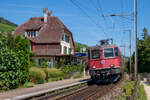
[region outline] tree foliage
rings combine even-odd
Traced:
[[[146,28],[143,29],[142,38],[145,39],[149,37],[148,32]]]
[[[7,38],[0,34],[0,89],[9,89],[16,88],[20,85],[24,83],[28,80],[29,68],[29,41],[26,39],[24,39],[19,36],[15,39],[10,35],[7,36]]]
[[[75,52],[80,52],[81,48],[86,48],[86,53],[88,50],[88,46],[84,44],[78,43],[76,41],[75,46]]]
[[[143,31],[142,35],[142,39],[140,40],[138,40],[138,72],[142,73],[143,72],[150,72],[150,65],[149,67],[150,63],[150,37],[146,28],[144,28]],[[135,63],[134,59],[134,55],[135,55],[133,52],[132,59],[132,72],[134,69],[133,70],[134,67],[134,61]],[[129,70],[129,61],[127,62],[128,68]]]
[[[142,40],[139,40],[138,45],[138,68],[139,72],[150,72],[150,65],[149,67],[150,63],[150,38],[148,35],[148,37]]]
[[[138,43],[138,71],[141,72],[150,72],[150,65],[149,67],[150,63],[150,35],[149,37],[148,32],[146,28],[143,29],[143,34],[142,35],[143,39],[139,40]]]

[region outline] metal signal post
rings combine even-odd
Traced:
[[[137,64],[138,60],[138,56],[137,45],[137,0],[134,0],[134,34],[135,44],[134,42],[135,46],[135,61],[134,74],[134,79],[136,80],[137,79],[138,67],[138,62]],[[105,15],[106,16],[126,16],[130,15],[128,16],[132,15],[132,13],[130,14],[123,15],[117,14]],[[131,20],[132,20],[132,19],[131,18]],[[103,15],[103,16],[104,16],[104,15]]]
[[[135,63],[134,74],[134,78],[136,81],[137,77],[137,72],[138,68],[137,70],[138,66],[138,62],[137,64],[138,60],[138,56],[137,47],[137,0],[134,0],[134,30],[135,44]]]
[[[130,74],[132,74],[132,70],[131,57],[132,57],[131,54],[131,30],[129,30],[130,43],[129,43],[130,55]]]
[[[131,29],[127,30],[124,30],[129,32],[129,46],[130,58],[130,68],[129,66],[130,70],[130,75],[132,72],[132,68],[131,57],[132,57],[131,54]]]

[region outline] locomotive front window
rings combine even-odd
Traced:
[[[113,48],[105,48],[104,51],[104,56],[105,58],[110,57],[114,57]]]
[[[94,50],[91,50],[91,55],[92,59],[100,59],[100,50],[98,49]]]
[[[118,49],[117,48],[113,49],[115,50],[115,56],[118,56]]]

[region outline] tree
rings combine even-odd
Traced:
[[[79,43],[75,43],[75,52],[80,52],[81,48],[86,48],[86,53],[88,50],[88,46],[84,44]]]
[[[143,31],[142,35],[143,39],[145,39],[149,37],[148,32],[146,28],[144,28]]]
[[[139,40],[138,45],[138,62],[139,72],[150,72],[150,65],[149,67],[150,63],[150,37],[149,36],[147,37],[143,40]]]
[[[6,45],[7,45],[9,49],[13,49],[15,45],[15,40],[11,33],[9,33],[7,34]]]
[[[143,39],[139,40],[141,39],[138,39],[138,72],[142,73],[145,72],[150,72],[150,65],[149,67],[150,63],[150,35],[149,37],[148,32],[146,28],[143,29],[142,37],[143,35]],[[135,55],[133,52],[132,59],[132,67],[134,68],[134,55]],[[128,69],[129,67],[129,63],[127,63],[128,68],[127,66]],[[133,69],[132,69],[133,72],[135,70]]]
[[[0,35],[0,89],[9,89],[16,88],[20,85],[26,83],[24,82],[28,81],[29,73],[29,57],[30,53],[29,46],[29,40],[26,38],[21,38],[21,36],[17,36],[15,40],[12,36],[13,35],[8,35],[7,38],[1,34]]]
[[[15,43],[14,50],[20,58],[21,62],[20,62],[22,66],[22,70],[24,70],[24,76],[22,77],[22,81],[21,82],[23,83],[27,81],[29,76],[29,71],[30,57],[29,59],[30,55],[30,51],[29,46],[30,44],[28,39],[27,38],[23,38],[19,35],[18,35],[15,40]]]

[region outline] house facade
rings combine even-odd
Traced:
[[[30,41],[30,49],[35,55],[35,56],[31,58],[36,60],[38,64],[41,64],[41,61],[39,61],[43,58],[48,58],[49,60],[48,64],[51,66],[54,66],[54,61],[62,57],[67,57],[74,56],[75,51],[75,47],[72,33],[70,31],[58,18],[59,17],[51,16],[51,12],[48,12],[47,14],[47,8],[44,8],[43,13],[44,11],[44,17],[33,17],[23,24],[17,27],[14,32],[14,36],[20,35],[23,37],[27,37]]]

